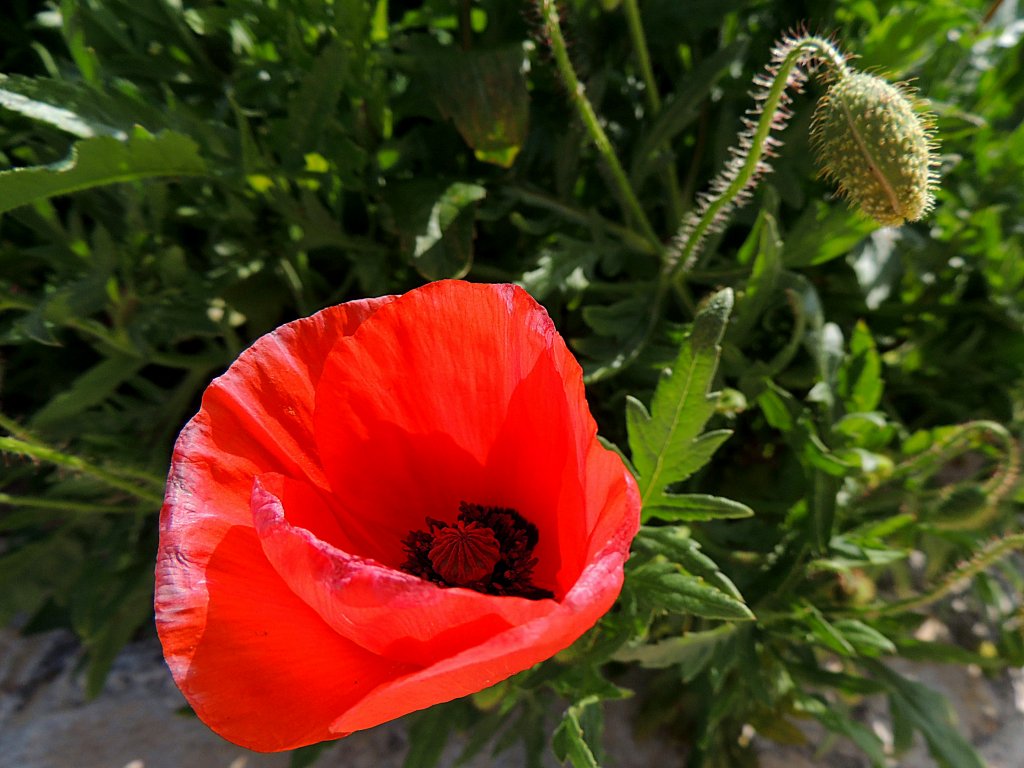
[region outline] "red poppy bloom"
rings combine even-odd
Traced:
[[[156,623],[172,675],[201,720],[230,741],[261,751],[285,750],[341,736],[488,687],[566,648],[607,611],[620,591],[623,565],[638,525],[639,501],[634,482],[618,457],[600,445],[584,396],[581,372],[543,308],[516,286],[445,282],[430,284],[405,295],[346,303],[284,326],[255,342],[204,394],[201,409],[181,433],[175,448],[161,520],[156,580]]]

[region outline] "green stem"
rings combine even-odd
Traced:
[[[26,497],[0,493],[0,504],[44,510],[77,514],[108,514],[114,511],[131,511],[131,510],[111,505],[89,503],[63,499],[57,499]]]
[[[715,225],[720,223],[765,167],[762,162],[772,129],[781,127],[785,116],[780,110],[788,83],[795,67],[818,57],[840,77],[848,72],[844,58],[833,45],[823,38],[812,36],[802,36],[787,41],[776,51],[774,67],[769,69],[773,79],[760,94],[760,117],[757,123],[741,135],[740,143],[734,157],[712,184],[712,192],[702,201],[697,213],[691,215],[676,237],[674,247],[668,252],[669,260],[666,267],[671,279],[676,279],[682,271],[690,267],[700,245]]]
[[[641,73],[645,86],[645,92],[652,117],[657,115],[661,109],[661,101],[654,75],[645,35],[641,21],[637,0],[624,0],[623,6],[626,16],[632,44],[637,57]],[[682,219],[683,213],[682,197],[673,162],[662,167],[660,173],[667,192],[669,213],[674,227]],[[671,148],[666,145],[662,150],[672,157]]]
[[[143,354],[126,338],[120,338],[99,322],[88,318],[69,318],[63,322],[66,327],[94,340],[104,347],[132,358],[144,360],[149,363],[182,370],[199,369],[207,369],[226,364],[225,356],[215,353],[193,354],[187,355],[170,353],[150,352]],[[10,310],[33,311],[37,305],[31,301],[16,300],[5,296],[0,304],[0,311]]]
[[[507,186],[504,191],[523,202],[555,213],[567,220],[584,226],[593,227],[596,223],[600,228],[617,237],[632,250],[650,255],[657,255],[660,251],[660,244],[656,246],[627,227],[608,221],[596,213],[575,208],[547,195],[518,186]]]
[[[614,151],[611,143],[586,95],[584,86],[579,80],[568,55],[566,43],[562,33],[555,0],[539,0],[538,6],[559,74],[574,106],[593,144],[607,165],[626,215],[633,220],[640,229],[642,234],[655,248],[659,254],[662,250],[661,243],[642,208],[625,172]]]
[[[0,427],[7,432],[14,439],[19,440],[26,445],[47,451],[52,449],[30,431],[13,419],[0,412]],[[163,493],[165,482],[164,478],[154,475],[146,470],[129,466],[119,466],[114,469],[106,470],[112,475],[127,479],[141,481],[147,483],[154,492]]]
[[[5,451],[70,469],[77,472],[90,475],[109,486],[125,492],[145,501],[160,505],[163,501],[162,495],[141,488],[107,470],[92,464],[76,456],[65,454],[52,448],[12,437],[0,437],[0,451]]]
[[[1024,533],[1018,533],[992,541],[978,552],[974,557],[950,573],[933,589],[923,594],[881,606],[868,607],[858,614],[877,617],[909,612],[928,606],[949,594],[963,581],[974,577],[1015,551],[1024,550]]]

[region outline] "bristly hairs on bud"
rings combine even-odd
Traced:
[[[675,238],[667,255],[665,270],[669,275],[690,268],[704,239],[723,225],[731,212],[749,199],[758,180],[772,170],[765,158],[774,157],[782,142],[769,134],[785,128],[792,114],[789,108],[791,97],[787,90],[800,94],[809,75],[824,65],[830,74],[840,80],[848,76],[847,57],[828,39],[799,30],[785,36],[772,50],[772,58],[765,71],[754,78],[756,89],[752,94],[756,105],[747,111],[737,144],[729,149],[731,157],[707,190],[698,195],[696,208],[688,214]]]
[[[922,218],[934,205],[934,192],[937,182],[934,119],[914,90],[905,84],[891,84],[873,74],[858,72],[837,78],[817,104],[812,122],[811,135],[822,175],[835,181],[842,196],[883,226],[895,226]]]

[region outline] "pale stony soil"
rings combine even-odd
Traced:
[[[86,702],[81,686],[80,651],[71,635],[58,631],[23,639],[10,630],[0,630],[0,768],[288,768],[286,755],[261,755],[244,750],[217,737],[193,717],[178,714],[184,703],[165,668],[155,638],[134,643],[119,655],[101,696]],[[971,670],[954,667],[899,665],[901,671],[945,693],[956,706],[963,730],[980,749],[991,768],[1024,768],[1024,677],[1020,673],[990,680]],[[316,764],[316,768],[398,768],[406,756],[407,740],[401,721],[356,734],[330,747]],[[679,748],[667,739],[633,740],[630,728],[629,703],[610,705],[607,710],[607,765],[625,768],[668,767],[683,764]],[[763,768],[860,768],[868,765],[848,744],[827,742],[818,731],[808,727],[808,745],[783,749],[762,744]],[[468,768],[513,768],[523,761],[513,750],[496,760],[484,756],[470,763]],[[892,765],[910,768],[933,766],[922,745]],[[864,720],[885,735],[885,704],[865,705]],[[451,766],[459,748],[455,743],[441,762]]]

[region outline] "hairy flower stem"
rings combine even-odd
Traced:
[[[568,54],[565,40],[562,32],[555,0],[539,0],[538,6],[548,41],[555,60],[556,67],[570,98],[591,141],[606,163],[625,213],[640,229],[642,235],[661,253],[663,247],[641,206],[624,170],[613,149],[610,140],[602,127],[594,109],[586,95],[584,87],[577,76]]]
[[[14,454],[61,467],[65,467],[74,471],[89,475],[104,483],[144,501],[163,505],[164,498],[156,488],[143,488],[111,471],[97,466],[75,456],[63,453],[34,440],[0,436],[0,453]]]
[[[905,613],[926,607],[941,599],[953,591],[960,582],[975,577],[1015,551],[1024,551],[1024,533],[1017,533],[993,540],[979,551],[969,560],[959,566],[944,577],[937,585],[927,592],[913,597],[879,606],[869,607],[852,615],[865,615],[876,617]]]
[[[652,67],[645,35],[642,24],[637,0],[624,0],[623,7],[626,17],[632,44],[637,58],[645,88],[645,94],[652,117],[657,116],[661,110],[661,101]],[[663,164],[660,174],[666,190],[668,210],[671,218],[670,226],[675,226],[682,220],[683,214],[682,197],[674,164]],[[661,151],[671,154],[671,148],[666,145]]]
[[[769,168],[763,159],[776,143],[769,137],[772,129],[782,129],[788,117],[786,88],[790,86],[798,91],[807,77],[800,67],[818,61],[822,62],[840,77],[848,72],[843,55],[829,41],[817,36],[803,35],[785,40],[776,49],[768,72],[772,79],[760,78],[755,82],[764,89],[756,95],[760,117],[756,124],[748,120],[747,129],[741,134],[739,145],[732,150],[733,157],[712,184],[709,193],[702,195],[697,208],[683,225],[675,239],[674,244],[666,253],[665,272],[667,280],[675,280],[691,266],[704,239],[751,191],[753,183]]]

